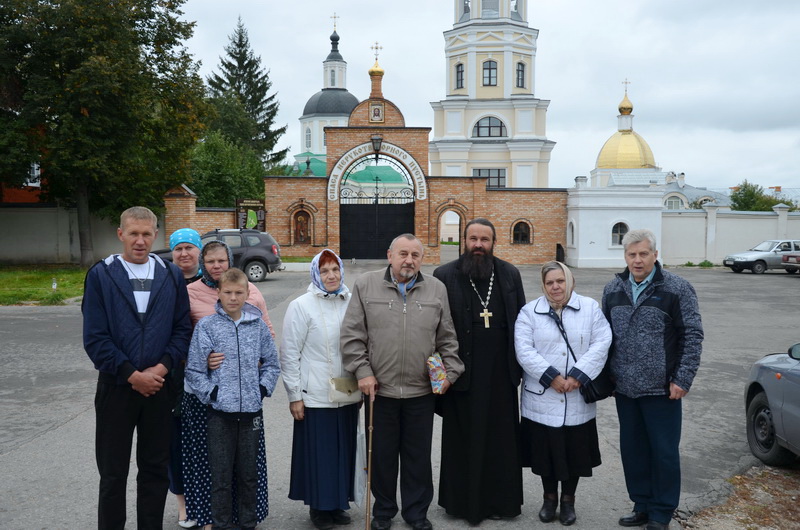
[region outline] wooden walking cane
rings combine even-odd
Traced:
[[[371,483],[372,461],[373,422],[374,400],[371,399],[369,403],[369,414],[368,437],[367,471],[367,475],[365,512],[365,529],[370,530],[370,505]]]

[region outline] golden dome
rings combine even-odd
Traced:
[[[631,115],[633,108],[633,104],[629,99],[626,91],[624,97],[620,103],[618,109],[621,115]]]
[[[368,72],[370,76],[376,75],[378,76],[382,76],[384,75],[384,71],[379,65],[377,59],[376,59],[375,63],[373,66]]]
[[[652,168],[656,167],[653,154],[647,142],[638,134],[630,129],[617,132],[608,139],[602,148],[597,159],[596,168]]]

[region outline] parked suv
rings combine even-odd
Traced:
[[[280,247],[270,234],[251,229],[217,229],[202,235],[202,241],[204,245],[210,241],[217,240],[224,242],[231,248],[234,259],[234,266],[244,271],[252,283],[264,280],[267,274],[283,268],[280,256]]]
[[[782,266],[782,256],[789,254],[796,254],[800,249],[800,240],[767,240],[759,244],[748,251],[729,255],[724,258],[723,264],[738,273],[745,269],[749,269],[755,274],[759,274],[763,273],[768,269],[780,269]],[[787,272],[794,272],[794,269],[787,269]]]

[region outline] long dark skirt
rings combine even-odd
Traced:
[[[592,477],[592,468],[599,466],[601,461],[596,423],[595,418],[578,426],[550,427],[522,417],[522,432],[523,448],[527,453],[525,461],[529,463],[533,473],[545,478],[562,481],[577,477]]]
[[[212,524],[211,509],[211,472],[208,457],[207,424],[207,407],[202,404],[196,396],[187,392],[183,394],[182,411],[182,449],[183,477],[187,514],[187,518],[196,521],[199,526]],[[268,514],[268,491],[265,443],[262,420],[257,459],[258,484],[257,493],[257,508],[256,513],[258,522],[264,521]],[[234,476],[233,493],[233,511],[234,523],[238,523],[238,514],[235,477]]]
[[[294,421],[290,489],[288,497],[293,500],[301,500],[312,508],[318,510],[347,510],[353,497],[354,472],[358,415],[358,403],[337,408],[305,408],[305,418],[301,421]]]

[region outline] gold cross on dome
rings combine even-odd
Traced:
[[[373,51],[375,58],[375,59],[377,63],[379,53],[383,48],[383,47],[379,45],[378,41],[376,41],[374,45],[370,47]]]
[[[334,31],[336,31],[337,25],[337,19],[341,18],[339,15],[338,17],[335,11],[333,15],[333,16],[329,17],[334,20]]]
[[[489,318],[493,316],[491,312],[490,313],[486,307],[483,312],[478,315],[483,318],[484,318],[484,320],[485,328],[489,328]]]
[[[625,93],[627,93],[628,84],[629,85],[631,84],[626,77],[625,79],[622,83],[625,87]]]

